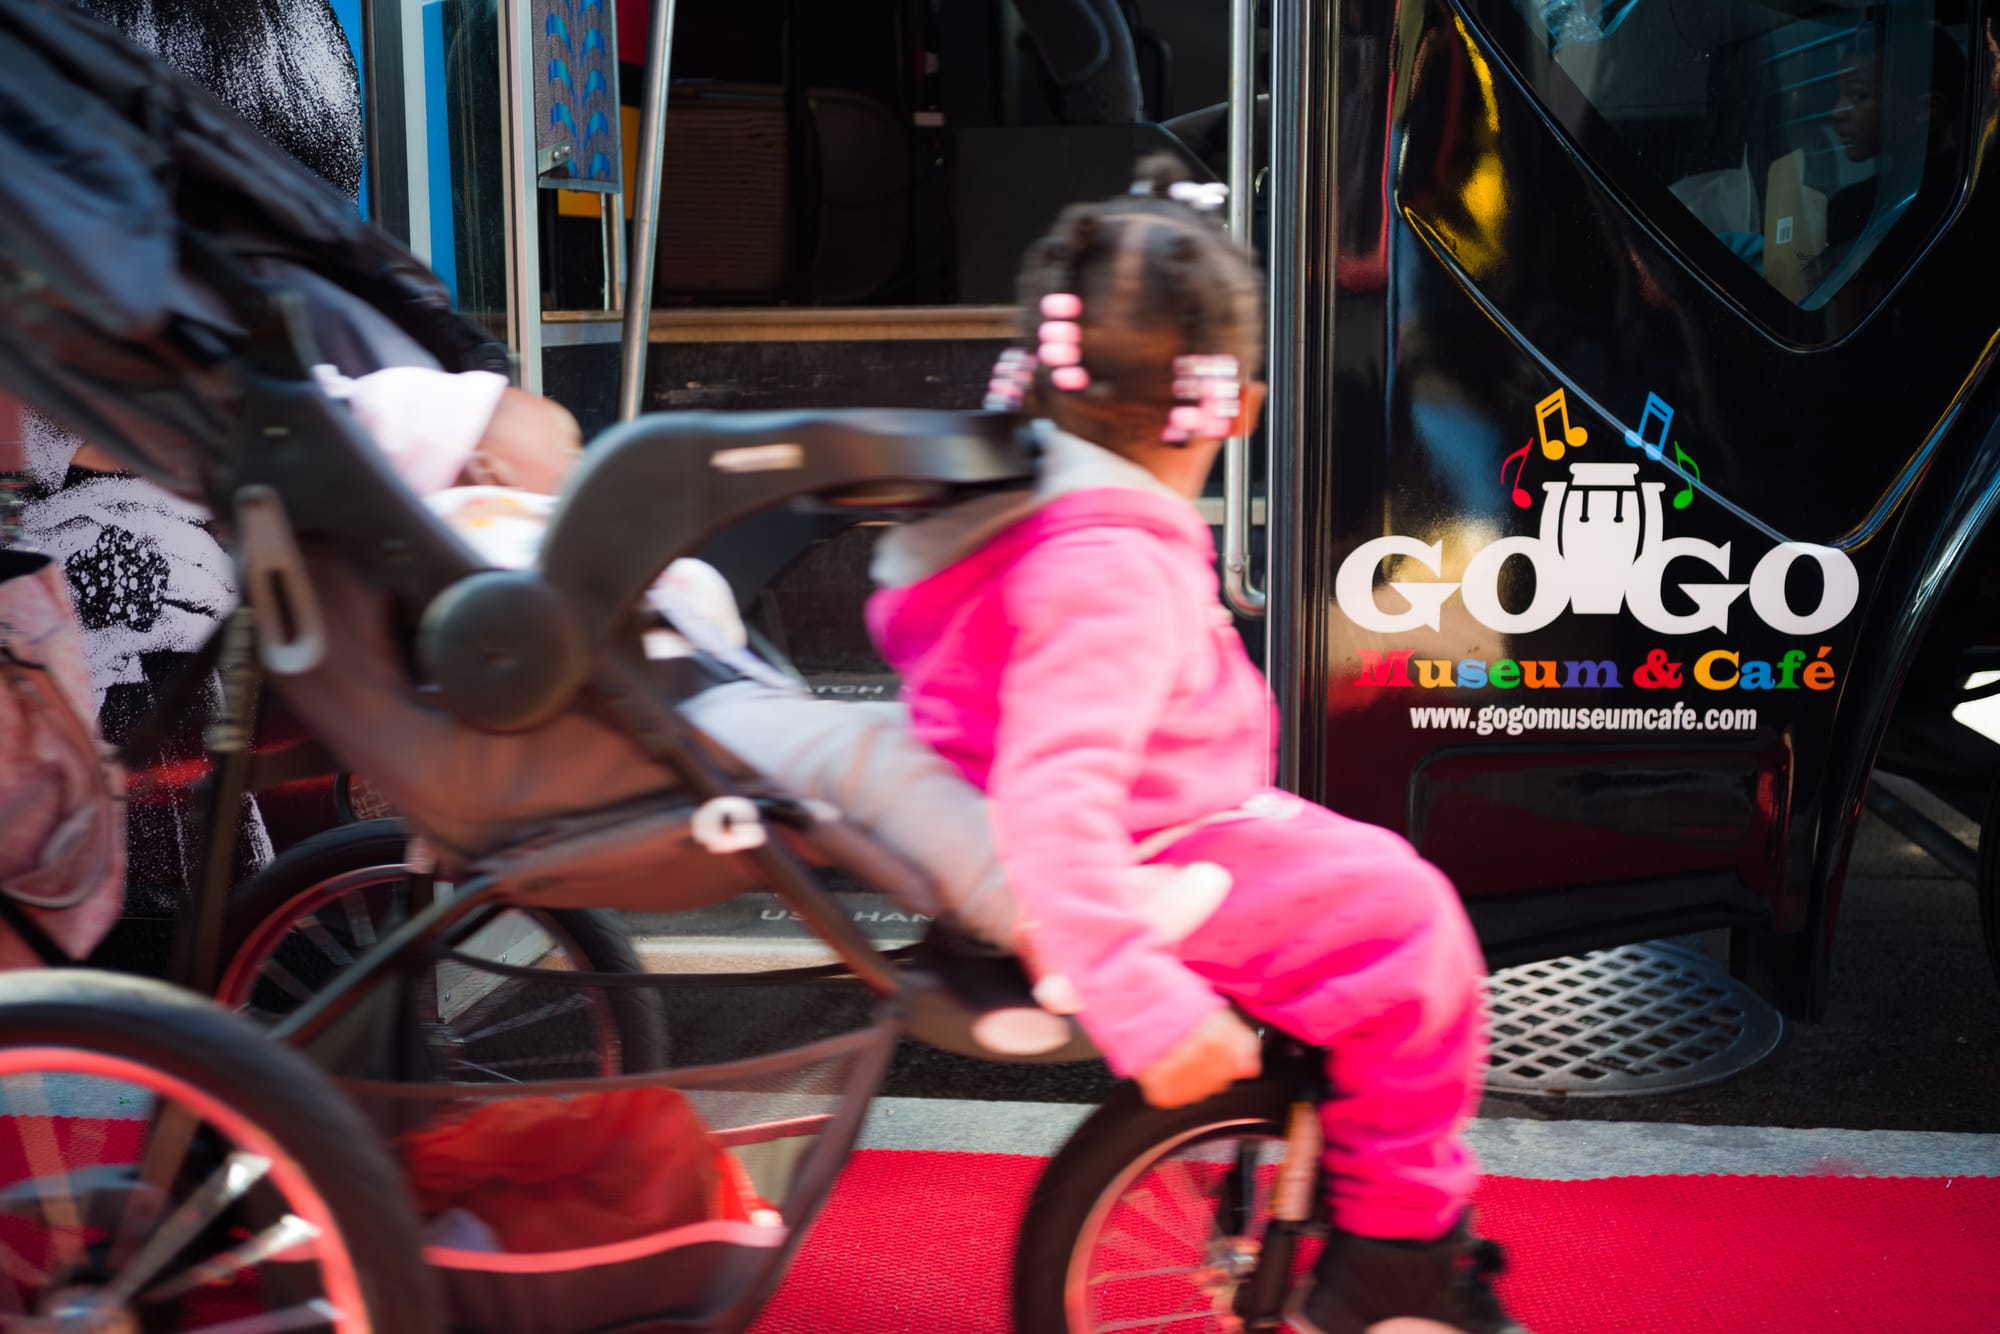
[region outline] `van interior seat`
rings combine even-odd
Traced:
[[[1144,103],[1132,30],[1119,0],[1013,0],[1014,6],[1058,89],[1057,112],[1065,124],[1132,124],[1141,118]]]
[[[935,35],[946,85],[941,123],[900,115],[887,88],[864,92],[824,67],[800,74],[800,82],[771,82],[778,69],[752,70],[713,54],[695,57],[692,68],[722,77],[678,76],[674,82],[665,133],[666,174],[655,297],[661,304],[849,306],[896,300],[923,286],[937,299],[970,305],[1010,304],[1019,257],[1070,202],[1123,193],[1138,159],[1163,151],[1180,158],[1195,180],[1220,180],[1228,166],[1226,102],[1161,122],[1148,118],[1139,39],[1127,0],[969,0],[939,9]],[[1025,111],[1001,117],[1007,55],[995,45],[1009,3],[1033,52],[1022,52],[1050,106],[1030,89]],[[1164,39],[1152,33],[1153,84],[1161,90],[1172,55]]]

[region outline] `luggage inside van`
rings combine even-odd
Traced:
[[[670,101],[665,134],[664,180],[673,183],[663,191],[654,299],[663,303],[774,302],[848,303],[866,300],[895,277],[904,249],[910,169],[908,147],[900,126],[888,109],[861,94],[839,89],[807,88],[794,100],[778,84],[677,84]]]

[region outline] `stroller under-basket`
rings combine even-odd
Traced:
[[[494,364],[498,349],[455,313],[424,269],[202,94],[52,0],[0,1],[0,382],[162,485],[211,509],[235,553],[244,605],[221,652],[239,711],[262,676],[325,749],[324,764],[363,774],[434,854],[450,895],[420,876],[403,921],[315,990],[272,1031],[332,1072],[385,1138],[416,1135],[491,1100],[675,1089],[750,1177],[761,1207],[601,1245],[517,1252],[433,1237],[424,1252],[458,1327],[487,1330],[742,1330],[754,1319],[850,1152],[899,1036],[990,1059],[1076,1060],[1089,1052],[1079,1037],[1013,1058],[980,1043],[981,1016],[1032,1004],[1017,968],[937,931],[907,959],[875,949],[825,889],[829,873],[908,899],[928,899],[915,870],[825,809],[795,799],[687,725],[675,704],[706,681],[647,661],[642,593],[661,569],[737,521],[780,504],[894,518],[1021,478],[1031,466],[1009,417],[905,412],[644,417],[599,437],[566,489],[533,571],[487,570],[394,476],[361,430],[311,381],[318,293],[332,289],[381,313],[448,369]],[[1277,1161],[1316,1162],[1310,1080],[1279,1060],[1282,1076],[1234,1091],[1230,1104],[1155,1115],[1128,1095],[1101,1110],[1031,1214],[1015,1306],[1023,1334],[1192,1310],[1219,1329],[1272,1328],[1316,1190]],[[435,1075],[434,1019],[408,1004],[414,974],[449,966],[495,978],[532,972],[465,949],[506,908],[690,911],[755,889],[775,893],[839,959],[810,975],[680,978],[575,973],[534,979],[551,994],[821,984],[834,972],[876,997],[868,1007],[823,1007],[837,1032],[794,1032],[780,1051],[708,1061],[696,1040],[665,1068],[480,1085]],[[122,1329],[128,1303],[28,1291],[0,1265],[0,1313],[11,1281],[21,1310],[4,1328]],[[213,810],[228,812],[257,769],[236,715],[216,730]],[[211,893],[194,914],[190,977],[211,986],[221,905]],[[1182,1258],[1158,1256],[1159,1211],[1142,1194],[1170,1193],[1186,1224]],[[392,1315],[331,1304],[315,1320],[342,1329],[405,1327]],[[77,1185],[82,1211],[133,1205],[132,1180]],[[320,755],[302,747],[277,768],[295,779]],[[98,1245],[88,1221],[71,1218],[79,1256]],[[241,1329],[316,1327],[313,1308],[304,1317]],[[727,1024],[727,1005],[680,1006]],[[364,1225],[323,1209],[318,1228]],[[1106,1279],[1106,1255],[1139,1267]],[[1121,1236],[1125,1213],[1155,1221]],[[0,1192],[0,1261],[8,1212]]]

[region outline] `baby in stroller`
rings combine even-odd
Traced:
[[[675,560],[647,593],[658,623],[645,637],[647,656],[684,681],[682,712],[697,728],[802,798],[823,802],[923,870],[936,898],[903,906],[950,922],[990,945],[1019,953],[1018,913],[1001,871],[984,798],[951,764],[912,732],[902,704],[819,700],[796,679],[752,654],[733,590],[719,572],[701,560]],[[397,366],[351,378],[323,364],[314,371],[323,390],[346,402],[400,477],[486,560],[503,569],[532,566],[563,480],[581,455],[581,435],[572,417],[557,404],[511,388],[497,373],[475,371],[450,374],[425,366]],[[1208,866],[1172,867],[1140,864],[1135,856],[1131,877],[1147,882],[1142,896],[1157,931],[1170,943],[1206,916],[1227,886]],[[1068,986],[1059,977],[1042,977],[1036,993],[1047,1009],[1073,1010]]]

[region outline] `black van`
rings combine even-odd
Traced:
[[[1876,766],[1918,776],[1978,815],[2000,767],[1978,701],[2000,691],[1992,508],[2000,492],[2000,389],[1988,377],[2000,328],[2000,185],[1982,177],[2000,103],[1995,16],[1967,0],[1012,0],[681,0],[667,41],[623,53],[627,195],[659,221],[645,356],[625,374],[630,407],[972,406],[1014,328],[1009,281],[1017,255],[1063,203],[1123,190],[1137,157],[1162,147],[1235,190],[1231,214],[1268,259],[1272,408],[1264,434],[1235,448],[1206,505],[1221,532],[1225,587],[1284,704],[1284,780],[1316,801],[1404,832],[1460,886],[1496,965],[1686,932],[1727,929],[1732,968],[1797,1016],[1821,1010],[1849,847]],[[464,303],[514,332],[531,380],[601,427],[618,413],[617,230],[558,188],[525,211],[481,204],[505,176],[466,165],[508,109],[488,85],[510,37],[453,2],[435,56],[454,176],[428,217]],[[725,551],[761,628],[831,695],[893,690],[858,629],[870,532],[779,518]],[[643,197],[636,105],[657,72],[667,108],[659,207]]]

